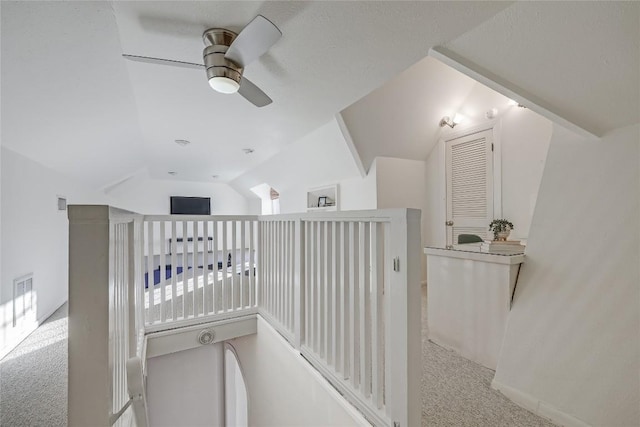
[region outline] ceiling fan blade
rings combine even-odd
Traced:
[[[242,67],[246,66],[264,54],[272,46],[279,40],[282,35],[281,31],[270,21],[261,15],[258,15],[243,29],[229,47],[225,55],[225,58],[232,61]]]
[[[180,61],[157,58],[140,56],[124,54],[123,55],[124,58],[130,60],[140,62],[153,64],[174,66],[184,68],[196,69],[200,70],[204,69],[204,65],[195,63],[185,62]]]
[[[262,90],[245,77],[242,78],[238,92],[242,96],[257,107],[263,107],[272,103],[271,98],[265,94]]]

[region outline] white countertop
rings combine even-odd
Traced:
[[[524,254],[520,253],[513,254],[505,253],[492,253],[480,252],[477,250],[472,250],[466,251],[458,249],[452,249],[429,247],[425,247],[423,252],[427,255],[464,259],[510,265],[524,263]]]

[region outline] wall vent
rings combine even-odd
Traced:
[[[33,273],[14,279],[13,308],[13,325],[14,327],[35,321],[35,310],[33,286]]]

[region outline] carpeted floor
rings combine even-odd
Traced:
[[[427,339],[426,302],[426,286],[422,290],[422,375],[421,386],[423,402],[422,407],[422,426],[461,426],[512,427],[553,426],[554,424],[518,406],[497,391],[491,388],[494,371],[463,358],[453,351],[438,346]]]
[[[65,304],[50,317],[34,332],[0,362],[0,427],[54,427],[67,425],[67,305]]]
[[[0,362],[0,426],[5,427],[27,426],[32,427],[66,426],[67,404],[67,308],[66,304]],[[493,372],[427,340],[426,319],[426,294],[423,288],[423,311],[422,426],[471,426],[504,427],[553,426],[553,424],[519,407],[490,387]]]

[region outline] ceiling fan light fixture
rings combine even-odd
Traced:
[[[240,84],[235,80],[231,78],[223,76],[215,76],[209,79],[209,84],[211,88],[220,93],[227,94],[231,94],[235,93],[239,90]]]

